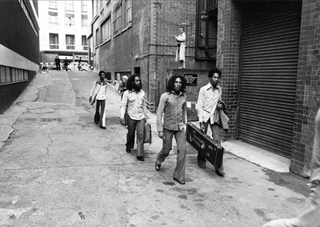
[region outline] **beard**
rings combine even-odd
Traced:
[[[133,85],[134,91],[135,89],[138,93],[140,91],[142,87],[141,84],[137,84],[139,85],[135,84]]]

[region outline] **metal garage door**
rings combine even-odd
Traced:
[[[290,157],[292,142],[294,113],[295,105],[296,85],[299,45],[301,9],[301,3],[293,2],[270,2],[268,3],[250,4],[251,8],[245,7],[242,29],[241,66],[239,105],[238,134],[239,138],[245,142],[259,146],[286,157]]]

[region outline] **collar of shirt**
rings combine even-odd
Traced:
[[[178,96],[178,97],[186,95],[184,93],[184,92],[179,91],[181,92],[177,95],[174,91],[171,91],[170,95],[171,94]]]
[[[210,82],[208,84],[203,87],[207,90],[208,90],[212,88],[213,90],[217,89],[218,90],[222,89],[220,88],[222,87],[218,86],[215,88],[213,88]]]

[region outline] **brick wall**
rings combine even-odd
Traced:
[[[238,99],[238,86],[239,64],[240,43],[241,19],[241,10],[237,3],[231,0],[219,0],[218,5],[218,31],[217,54],[217,67],[221,69],[222,73],[222,77],[221,79],[223,90],[223,94],[222,99],[226,102],[230,120],[229,124],[230,128],[230,132],[229,136],[234,138],[236,136],[235,132],[236,128],[237,105]]]
[[[301,30],[300,35],[299,61],[298,65],[297,86],[295,116],[294,127],[293,145],[291,161],[291,169],[293,172],[308,176],[309,175],[311,155],[313,143],[314,129],[314,119],[320,104],[320,42],[320,2],[315,0],[303,0],[302,5]]]

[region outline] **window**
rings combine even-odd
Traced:
[[[26,70],[10,67],[0,65],[0,85],[2,84],[6,84],[14,82],[20,82],[27,81],[28,79],[28,71]]]
[[[95,38],[96,44],[97,47],[100,43],[99,34],[99,29],[96,29],[96,38],[95,36],[96,40]]]
[[[125,3],[125,11],[126,9],[125,16],[125,27],[130,26],[132,21],[132,0],[126,0]]]
[[[65,1],[65,10],[68,11],[74,11],[74,4],[73,0],[67,0],[69,1]]]
[[[111,38],[111,17],[109,17],[109,18],[105,20],[101,26],[102,34],[102,42]]]
[[[66,13],[65,16],[65,26],[72,27],[75,25],[74,14]]]
[[[81,1],[81,12],[84,13],[88,13],[88,5],[86,1],[82,0]]]
[[[81,15],[81,26],[83,27],[87,27],[88,25],[87,20],[88,22],[88,15]]]
[[[52,25],[58,25],[58,12],[50,12],[49,10],[49,23]]]
[[[85,35],[83,35],[82,38],[82,42],[83,50],[88,50],[87,41],[87,39]]]
[[[67,49],[75,49],[75,40],[74,35],[66,35],[66,43]]]
[[[49,43],[50,49],[59,49],[59,43],[58,34],[54,34],[50,33],[49,36]]]
[[[121,28],[121,5],[117,5],[114,11],[114,32],[115,34],[119,32]]]
[[[52,9],[57,10],[58,9],[58,5],[57,1],[50,0],[49,3],[49,9]]]
[[[201,60],[212,60],[216,57],[217,45],[217,41],[218,13],[217,4],[218,4],[216,0],[197,0],[197,13],[196,18],[197,22],[196,31],[196,47],[195,54],[196,59]]]

